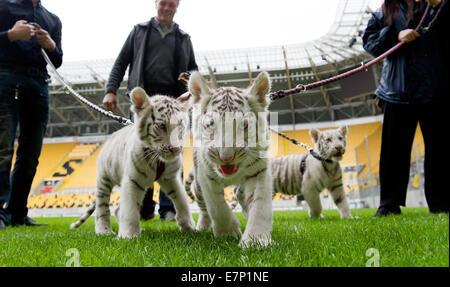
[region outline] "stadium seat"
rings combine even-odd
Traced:
[[[91,205],[94,199],[94,194],[96,186],[97,166],[96,162],[101,148],[100,144],[85,144],[65,143],[61,144],[44,144],[40,162],[34,183],[41,181],[59,166],[66,159],[77,159],[88,156],[65,180],[56,197],[49,187],[43,186],[35,196],[30,196],[28,203],[29,208],[57,208],[86,207]],[[350,196],[358,192],[378,185],[379,162],[379,154],[381,143],[381,121],[372,123],[353,125],[349,126],[349,130],[347,142],[347,150],[341,162],[341,167],[354,167],[343,173],[344,190],[346,194]],[[303,147],[297,146],[274,134],[270,135],[270,156],[274,157],[297,153],[303,153],[308,152]],[[309,133],[309,129],[300,130],[282,131],[288,136],[306,144],[313,146]],[[185,178],[193,166],[192,155],[192,147],[185,147],[183,155],[183,177]],[[416,146],[416,151],[412,150],[413,156],[423,156],[423,141],[419,127],[415,136]],[[120,201],[120,192],[115,191],[111,195],[111,206],[117,206]],[[225,192],[225,197],[228,202],[233,199],[232,188],[227,188]],[[154,188],[154,200],[158,202],[159,186],[155,181]],[[292,199],[292,196],[276,194],[274,200]],[[192,142],[192,138],[186,138],[186,142]],[[358,166],[364,167],[358,171]]]

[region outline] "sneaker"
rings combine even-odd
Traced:
[[[176,215],[175,213],[171,211],[167,211],[164,215],[160,217],[160,219],[162,222],[175,221],[175,217]]]

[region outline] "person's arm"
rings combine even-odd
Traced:
[[[394,25],[385,26],[381,17],[375,13],[373,13],[372,17],[369,21],[366,29],[364,33],[362,38],[363,42],[363,48],[369,53],[375,57],[379,56],[391,48],[398,43],[398,37],[399,31],[396,31]]]
[[[187,86],[190,76],[190,72],[194,71],[198,71],[198,67],[195,60],[195,56],[194,54],[192,42],[191,43],[190,39],[188,35],[187,42],[187,43],[189,51],[189,57],[188,61],[187,70],[186,72],[183,72],[179,75],[177,80],[181,82],[183,85]]]
[[[23,20],[20,20],[16,22],[14,26],[10,29],[6,31],[1,31],[0,34],[0,44],[1,46],[5,46],[9,44],[18,40],[23,40],[25,41],[31,39],[35,34],[35,30],[34,26],[27,24],[27,21]]]
[[[109,77],[106,87],[106,94],[111,93],[115,95],[117,92],[123,79],[126,70],[132,61],[133,57],[133,45],[135,30],[137,28],[134,28],[129,35],[122,48],[117,58],[116,59],[111,71]]]
[[[1,47],[7,44],[8,40],[9,42],[8,35],[8,31],[0,31],[0,47]]]
[[[110,73],[108,81],[106,87],[106,93],[103,100],[103,105],[105,109],[111,111],[115,111],[117,107],[117,100],[116,93],[119,88],[124,76],[126,70],[132,61],[133,57],[133,43],[134,39],[135,27],[129,35],[122,48],[114,64]]]
[[[59,68],[62,64],[63,60],[62,41],[62,25],[61,21],[57,18],[57,26],[53,29],[51,34],[46,31],[42,29],[36,29],[36,38],[40,46],[44,49],[51,61],[55,68]]]
[[[188,43],[189,41],[190,54],[189,59],[188,70],[191,71],[198,71],[198,66],[195,59],[194,51],[192,43],[189,37]]]

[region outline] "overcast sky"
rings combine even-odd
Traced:
[[[313,40],[327,33],[331,26],[335,17],[338,0],[235,0],[181,0],[180,5],[174,19],[182,29],[191,35],[195,51],[201,51],[236,48],[270,46],[297,43]],[[50,11],[58,15],[63,23],[63,41],[64,61],[72,61],[98,59],[116,58],[123,44],[134,25],[148,20],[156,15],[155,0],[80,0],[72,1],[50,0],[42,0],[43,5]]]

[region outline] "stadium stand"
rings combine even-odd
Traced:
[[[41,182],[43,178],[48,177],[51,172],[57,168],[57,166],[60,166],[62,161],[70,152],[76,144],[72,142],[70,143],[64,143],[44,144],[39,161],[39,165],[34,179],[32,185],[32,189]],[[13,163],[15,159],[15,154],[14,156]]]
[[[81,189],[90,189],[95,188],[96,184],[97,175],[97,171],[96,164],[99,152],[100,152],[101,148],[97,148],[97,144],[90,144],[83,147],[76,151],[73,151],[73,156],[78,156],[82,154],[89,158],[84,160],[82,164],[76,169],[70,177],[65,180],[64,185],[59,189],[63,190],[63,189],[67,191]],[[91,152],[93,154],[90,156]]]
[[[76,177],[77,183],[82,179],[91,180],[87,186],[95,189],[95,176],[96,172],[93,173],[88,167],[95,166],[95,159],[90,161],[92,153],[96,151],[98,144],[88,144],[64,143],[62,144],[44,144],[41,154],[41,158],[44,159],[46,164],[40,164],[34,180],[36,183],[27,203],[29,208],[61,208],[89,206],[92,202],[93,198],[92,194],[79,195],[73,194],[58,194],[63,187],[67,185],[79,170],[85,170],[85,177]],[[85,160],[88,164],[86,169],[80,168]]]
[[[89,195],[95,192],[97,169],[96,162],[101,148],[100,144],[94,144],[78,145],[74,143],[67,143],[63,144],[45,144],[42,153],[42,158],[46,159],[46,164],[39,165],[37,174],[35,181],[40,182],[53,181],[57,181],[64,177],[64,182],[54,190],[54,185],[44,186],[36,193],[32,195],[29,202],[32,207],[40,208],[37,206],[50,207],[88,206],[92,200]],[[364,139],[367,132],[379,129],[382,124],[379,122],[349,126],[349,130],[347,151],[342,161],[343,167],[355,165],[355,156],[353,151]],[[294,145],[288,141],[271,133],[270,157],[273,157],[306,152],[305,148]],[[309,129],[304,130],[282,131],[287,135],[311,146],[314,146],[309,135]],[[183,173],[185,178],[193,166],[192,157],[192,147],[186,147],[183,154]],[[81,163],[73,165],[69,165],[69,168],[63,166],[68,162],[75,159],[82,159]],[[226,197],[229,201],[232,198],[231,189],[227,189]],[[159,185],[155,182],[154,190],[158,190]],[[117,195],[111,199],[114,202],[118,200]],[[344,180],[350,176],[344,173]],[[278,195],[276,199],[284,197]],[[374,144],[380,143],[379,139]],[[157,199],[156,193],[154,198]]]
[[[56,192],[64,185],[66,180],[70,178],[75,171],[92,152],[97,148],[97,144],[87,144],[66,143],[62,144],[44,144],[40,159],[40,164],[33,182],[31,195],[46,194]]]
[[[101,147],[101,143],[80,146],[75,143],[66,143],[62,144],[45,144],[41,157],[46,159],[44,164],[39,165],[35,182],[43,182],[57,178],[48,178],[47,176],[54,173],[69,159],[78,159],[82,156],[86,157],[81,164],[74,166],[74,170],[69,174],[62,185],[56,190],[48,190],[44,188],[30,196],[28,203],[28,208],[67,208],[86,207],[93,203],[96,184],[97,167],[96,163]],[[350,125],[347,143],[347,150],[341,162],[343,170],[343,179],[346,193],[351,198],[361,197],[372,195],[372,191],[378,184],[378,159],[381,146],[381,122],[377,121],[367,123]],[[297,146],[274,134],[271,134],[270,156],[274,157],[297,153],[303,153],[307,152],[303,147]],[[281,131],[290,137],[307,144],[313,146],[308,129],[298,130]],[[412,152],[412,160],[423,160],[423,140],[418,126],[415,141],[415,148]],[[193,166],[192,155],[192,147],[188,145],[184,150],[183,157],[183,178],[185,178]],[[120,199],[120,193],[116,189],[111,196],[111,206],[117,206]],[[225,192],[225,200],[232,201],[232,188],[227,188]],[[277,194],[274,200],[289,200],[293,197]],[[414,172],[413,185],[418,188],[419,186],[418,172]],[[334,124],[327,128],[319,128],[323,130],[338,127]],[[322,197],[327,198],[329,194],[325,191]],[[156,182],[154,186],[156,191],[160,188]],[[158,199],[158,191],[153,198]],[[189,144],[190,139],[185,143]]]

